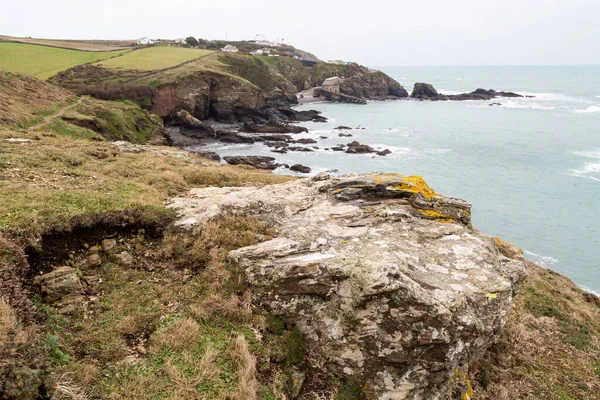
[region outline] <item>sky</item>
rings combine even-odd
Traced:
[[[283,38],[286,43],[310,52],[325,60],[336,59],[358,62],[369,66],[438,65],[567,65],[600,64],[600,0],[367,0],[306,0],[300,1],[278,0],[171,0],[167,1],[149,0],[38,0],[18,1],[4,0],[0,12],[0,35],[23,36],[60,39],[135,39],[145,36],[153,38],[176,38],[192,36],[210,39],[253,40],[260,33],[270,39]]]

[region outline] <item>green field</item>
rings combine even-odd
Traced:
[[[71,50],[19,43],[0,42],[0,70],[25,73],[44,80],[57,73],[64,70],[77,65],[109,58],[123,53],[123,50],[104,52],[91,52]]]
[[[117,58],[107,60],[98,64],[108,68],[118,69],[119,68],[149,71],[172,67],[187,61],[195,59],[213,53],[213,51],[175,47],[156,46],[134,51]]]

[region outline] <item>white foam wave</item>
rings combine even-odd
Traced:
[[[552,93],[524,92],[518,91],[517,93],[524,96],[534,96],[530,100],[543,101],[573,101],[573,98],[562,94]],[[528,99],[530,98],[525,98]]]
[[[596,150],[590,151],[579,151],[573,153],[575,154],[583,157],[596,159],[600,159],[600,149]]]
[[[558,107],[551,105],[545,105],[535,102],[528,102],[498,99],[492,99],[491,102],[498,103],[500,104],[492,106],[512,109],[526,109],[549,110],[556,110]],[[491,107],[488,102],[484,104],[479,104],[471,106],[477,108],[484,108]]]
[[[600,297],[600,292],[594,290],[584,286],[580,286],[581,289],[587,292],[595,295]]]
[[[441,89],[437,89],[438,93],[440,93],[446,95],[457,95],[469,92],[470,91],[457,91]]]
[[[553,265],[559,262],[556,258],[549,256],[544,256],[525,250],[524,253],[532,259],[536,263],[545,268],[547,268],[552,265]]]
[[[600,95],[598,95],[594,97],[599,98],[600,98]]]
[[[588,106],[587,108],[583,109],[573,110],[574,113],[600,113],[600,106]]]

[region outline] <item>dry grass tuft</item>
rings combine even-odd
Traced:
[[[199,326],[197,322],[190,318],[188,318],[182,321],[176,322],[169,326],[165,329],[154,334],[152,338],[152,345],[159,347],[157,348],[167,347],[174,351],[181,351],[195,344],[198,338]]]
[[[219,377],[220,371],[215,362],[217,355],[216,350],[211,347],[207,347],[199,361],[192,363],[191,356],[188,354],[185,355],[185,361],[189,364],[195,365],[191,373],[185,374],[169,362],[165,367],[166,374],[174,385],[174,394],[172,398],[208,400],[210,397],[203,395],[196,390],[199,385],[208,385],[215,384]]]
[[[238,370],[238,389],[236,399],[239,400],[255,400],[257,395],[258,383],[257,378],[256,359],[250,352],[245,337],[240,335],[235,340],[235,345],[234,354],[237,362]]]
[[[56,377],[53,387],[54,391],[51,400],[86,400],[90,399],[88,393],[82,388],[75,384],[73,380],[66,374],[61,375]]]
[[[10,335],[15,333],[18,327],[18,323],[15,311],[4,300],[0,298],[0,348],[4,346],[7,342]]]

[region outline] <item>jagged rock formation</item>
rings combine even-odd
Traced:
[[[447,95],[436,92],[438,91],[430,84],[417,82],[414,86],[411,96],[414,99],[438,101],[445,101],[450,100],[454,101],[475,100],[489,100],[501,97],[520,98],[525,96],[512,92],[496,91],[492,89],[488,90],[481,88],[469,93],[465,93],[454,95]]]
[[[297,326],[309,344],[326,357],[331,371],[364,382],[368,399],[442,399],[451,391],[451,377],[461,376],[465,364],[483,352],[494,340],[505,322],[510,305],[525,275],[523,261],[506,257],[498,249],[493,239],[472,229],[470,223],[470,204],[462,200],[443,197],[429,188],[421,178],[379,173],[333,177],[327,175],[259,188],[206,188],[192,190],[189,197],[173,199],[170,206],[179,213],[178,225],[191,228],[200,227],[209,220],[230,214],[255,215],[277,227],[280,233],[275,239],[231,252],[228,256],[241,267],[254,294],[253,302],[256,307],[278,315]]]

